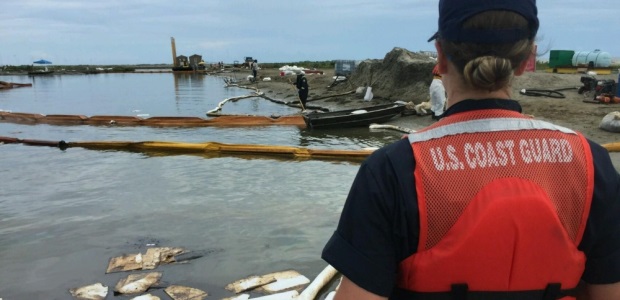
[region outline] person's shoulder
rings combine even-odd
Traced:
[[[588,139],[586,139],[589,145],[592,156],[593,161],[595,170],[606,175],[603,175],[606,179],[617,178],[618,173],[614,166],[608,151],[606,148],[599,144]]]
[[[404,138],[400,140],[387,145],[374,151],[367,159],[364,164],[373,169],[376,169],[384,167],[387,165],[397,165],[403,163],[401,162],[409,161],[413,162],[413,151],[410,144],[408,139]]]

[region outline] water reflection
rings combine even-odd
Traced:
[[[180,72],[176,73],[173,73],[174,88],[175,94],[175,101],[177,109],[177,112],[180,112],[183,102],[198,102],[202,100],[202,96],[205,93],[204,88],[204,80],[206,75],[204,73],[186,72]]]
[[[202,89],[204,85],[204,79],[206,75],[204,73],[184,72],[180,72],[178,73],[173,73],[174,84],[175,92],[178,94],[182,94],[184,92],[190,91],[193,89]]]
[[[324,162],[337,163],[348,162],[354,164],[362,163],[367,157],[340,156],[328,157],[301,157],[290,154],[282,154],[278,155],[274,154],[248,153],[231,153],[233,152],[221,153],[208,152],[200,153],[189,153],[165,151],[147,150],[140,151],[131,149],[123,150],[116,149],[114,150],[105,150],[108,151],[118,151],[140,153],[146,157],[164,157],[180,155],[187,156],[201,157],[205,159],[226,158],[232,158],[244,160],[268,160],[276,162],[301,162],[315,160],[319,160]]]
[[[39,86],[47,88],[55,86],[58,86],[62,80],[62,76],[48,75],[44,75],[40,76],[31,76],[27,77],[30,78],[33,84]]]
[[[402,133],[387,130],[383,131],[371,130],[365,127],[360,127],[356,128],[348,128],[326,129],[315,130],[307,129],[300,129],[299,136],[299,146],[306,147],[319,144],[322,148],[333,149],[346,149],[357,150],[369,147],[381,147],[396,141],[402,137]]]

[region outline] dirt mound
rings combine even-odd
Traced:
[[[366,60],[361,62],[351,76],[350,81],[358,86],[371,86],[375,97],[393,100],[401,100],[407,102],[412,101],[416,103],[428,100],[429,87],[432,80],[432,70],[436,62],[430,57],[401,48],[395,48],[387,53],[383,60]]]
[[[348,80],[334,85],[335,70],[323,69],[325,75],[307,74],[310,90],[309,105],[333,110],[348,109],[357,109],[373,105],[389,103],[398,100],[418,104],[428,100],[429,88],[435,61],[429,57],[400,48],[395,48],[382,59],[369,59],[361,62]],[[580,78],[586,74],[562,74],[548,73],[545,69],[535,72],[527,72],[521,76],[515,77],[512,83],[512,98],[519,101],[525,114],[582,132],[588,137],[599,143],[615,142],[619,139],[618,134],[601,130],[598,125],[609,112],[620,111],[620,104],[594,104],[583,100],[592,100],[593,96],[578,93],[576,88],[582,85]],[[293,103],[299,102],[295,89],[289,81],[293,81],[295,76],[280,76],[280,71],[276,68],[260,70],[259,74],[272,80],[249,85],[258,88],[272,98]],[[397,119],[393,123],[398,126],[419,129],[432,124],[433,120],[429,117],[419,116],[410,116]],[[521,94],[522,89],[534,89],[551,90],[560,89],[565,98],[554,98]],[[356,88],[371,85],[374,96],[373,101],[364,101],[360,95],[355,93]],[[618,79],[618,73],[608,75],[596,75],[596,79]],[[250,75],[248,70],[239,73]]]
[[[335,70],[324,70],[324,75],[307,74],[310,92],[309,102],[313,105],[333,110],[365,107],[365,106],[389,103],[399,100],[406,102],[413,102],[417,104],[428,100],[429,94],[429,87],[432,80],[432,69],[437,62],[429,56],[396,47],[386,54],[383,59],[368,59],[360,62],[353,73],[344,81],[337,81],[335,77]],[[258,72],[263,77],[269,77],[270,81],[260,81],[256,84],[242,82],[241,84],[251,85],[265,92],[270,97],[290,102],[297,101],[296,91],[290,83],[295,80],[295,76],[291,75],[282,76],[279,69],[263,69]],[[363,101],[364,93],[354,94],[358,87],[372,86],[373,101]]]

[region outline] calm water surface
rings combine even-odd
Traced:
[[[347,193],[358,167],[356,163],[237,157],[208,158],[188,155],[158,157],[138,153],[87,150],[73,147],[67,150],[11,144],[0,146],[0,281],[0,299],[70,299],[68,289],[99,282],[111,287],[130,273],[104,274],[109,258],[126,253],[144,252],[148,243],[155,243],[159,246],[179,246],[194,251],[203,251],[207,255],[188,264],[160,266],[165,283],[185,285],[206,290],[214,300],[231,294],[224,289],[225,284],[250,275],[290,269],[297,270],[312,280],[326,265],[320,258],[321,249],[335,228]],[[224,88],[221,78],[201,75],[164,74],[112,74],[53,76],[48,77],[0,76],[0,80],[22,83],[32,82],[34,87],[0,90],[0,110],[50,114],[176,116],[203,116],[223,99],[248,94],[248,89]],[[77,141],[96,140],[215,142],[283,145],[335,149],[356,149],[382,146],[400,138],[401,133],[360,129],[314,132],[283,126],[251,128],[169,128],[26,125],[0,123],[0,135],[29,139]],[[226,104],[222,112],[265,115],[299,113],[295,109],[256,97]],[[110,294],[106,299],[128,299]],[[153,291],[164,299],[163,291]]]

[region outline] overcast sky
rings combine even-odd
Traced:
[[[229,63],[249,55],[263,62],[290,62],[308,60],[318,60],[383,58],[393,47],[401,47],[412,51],[434,50],[433,44],[425,42],[437,29],[437,0],[315,0],[311,1],[249,0],[91,0],[3,0],[0,6],[0,65],[23,65],[39,59],[47,59],[56,64],[147,64],[172,63],[170,38],[175,37],[177,55],[201,54],[207,62],[223,61]],[[539,48],[543,50],[564,50],[591,51],[597,48],[609,53],[614,57],[620,57],[620,3],[616,0],[538,0],[540,24]],[[548,60],[548,54],[539,59]]]

